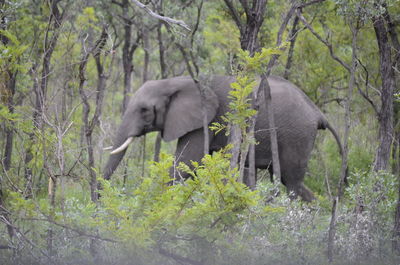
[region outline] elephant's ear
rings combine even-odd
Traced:
[[[197,87],[192,83],[189,85],[178,89],[171,97],[165,120],[162,138],[166,141],[174,140],[193,130],[203,127],[202,102],[200,93]],[[215,117],[219,104],[216,94],[211,89],[205,89],[205,98],[204,103],[207,114],[207,123],[210,123]]]

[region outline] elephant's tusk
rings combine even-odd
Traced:
[[[115,149],[109,154],[115,154],[119,153],[127,148],[129,144],[133,141],[133,137],[129,137],[121,146],[116,149]]]
[[[103,151],[106,151],[114,149],[113,148],[113,146],[109,146],[104,148],[103,147]]]

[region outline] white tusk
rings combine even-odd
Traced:
[[[129,144],[133,141],[133,137],[129,137],[121,146],[116,149],[115,149],[109,154],[115,154],[119,153],[127,148]]]
[[[103,147],[103,151],[106,151],[114,149],[113,148],[113,146],[109,146],[104,148]]]

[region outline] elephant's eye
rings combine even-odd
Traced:
[[[152,123],[154,118],[153,113],[151,109],[147,107],[142,107],[140,109],[139,108],[140,114],[143,120],[146,124],[148,124]]]

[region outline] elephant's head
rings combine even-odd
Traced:
[[[104,171],[104,178],[109,179],[123,157],[129,144],[137,137],[152,131],[161,131],[164,141],[170,141],[178,138],[193,130],[203,127],[202,103],[199,90],[191,78],[185,77],[177,77],[169,79],[153,81],[148,81],[141,87],[137,91],[131,99],[124,114],[116,136],[111,154]],[[218,105],[218,101],[217,97],[213,91],[207,89],[205,92],[205,98],[204,105],[207,112],[208,123],[213,119],[217,111]]]

